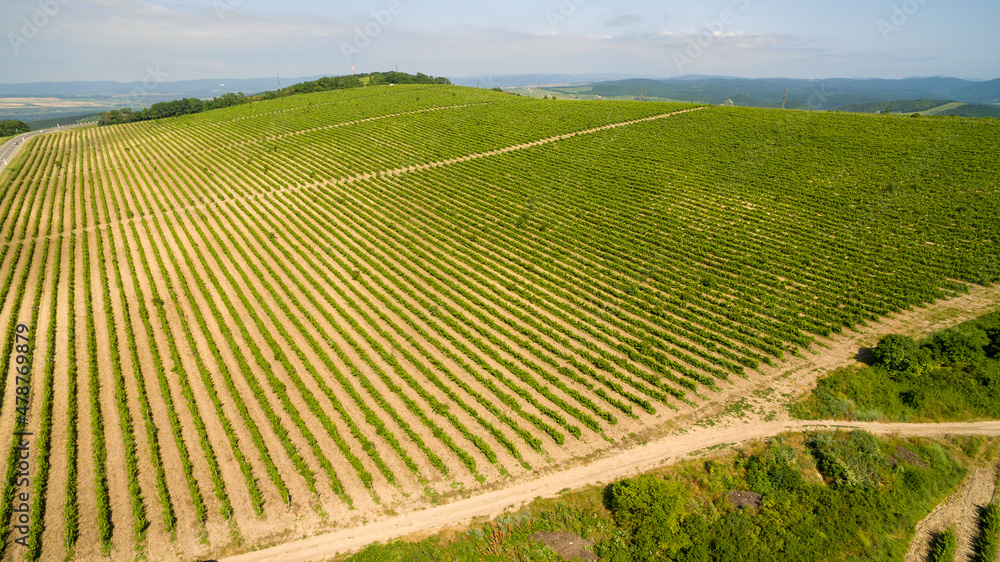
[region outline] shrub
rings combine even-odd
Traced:
[[[930,352],[934,360],[944,365],[977,363],[987,357],[984,348],[991,345],[991,341],[984,331],[970,327],[965,329],[955,328],[934,334],[925,346]]]
[[[950,562],[954,560],[957,548],[957,539],[955,533],[951,528],[936,536],[927,562]]]
[[[814,435],[808,442],[812,449],[817,461],[817,468],[836,485],[851,487],[871,488],[880,484],[883,479],[883,471],[888,465],[888,461],[881,451],[878,442],[870,433],[857,430],[852,432],[846,437],[824,433]]]
[[[920,372],[923,366],[929,362],[929,353],[921,348],[916,341],[909,337],[900,335],[889,335],[882,338],[872,352],[875,365],[883,365],[895,372],[900,373],[916,374]]]
[[[662,560],[664,555],[672,556],[692,545],[690,536],[681,530],[686,517],[685,508],[692,494],[680,483],[661,479],[651,475],[643,475],[636,478],[620,482],[611,486],[608,491],[608,503],[618,525],[632,534],[634,554],[638,559]]]
[[[997,559],[998,549],[998,542],[1000,542],[1000,504],[996,503],[992,503],[983,510],[980,519],[980,534],[974,544],[975,548],[974,562],[992,562]]]

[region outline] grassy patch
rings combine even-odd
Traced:
[[[539,532],[567,532],[596,543],[592,550],[603,559],[620,561],[645,560],[703,561],[714,560],[901,560],[917,523],[964,478],[965,471],[956,461],[970,445],[964,441],[934,442],[918,439],[880,439],[862,431],[846,433],[792,434],[746,445],[742,451],[714,459],[689,461],[606,486],[565,493],[555,499],[539,500],[517,513],[457,531],[448,531],[421,541],[374,545],[348,559],[356,561],[382,560],[557,560],[550,548],[536,541]]]
[[[801,419],[842,419],[858,421],[954,421],[1000,418],[1000,313],[994,313],[935,334],[919,343],[902,336],[886,336],[873,351],[874,365],[862,368],[844,368],[819,381],[813,393],[791,407],[792,415]]]

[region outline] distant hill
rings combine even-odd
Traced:
[[[874,102],[841,107],[837,110],[858,113],[877,113],[881,112],[898,113],[921,113],[934,116],[947,116],[954,115],[964,117],[981,117],[1000,118],[1000,106],[976,104],[967,104],[945,100],[908,100],[895,102]]]
[[[427,76],[422,73],[414,75],[393,71],[382,73],[372,73],[334,77],[326,77],[285,87],[278,91],[271,91],[250,95],[239,93],[227,93],[209,100],[192,97],[154,104],[148,108],[137,110],[130,108],[115,109],[101,114],[98,123],[102,126],[188,115],[282,97],[313,93],[382,85],[450,85],[448,78]]]
[[[96,122],[100,117],[101,113],[89,113],[85,114],[80,114],[28,122],[33,130],[40,130],[47,129],[58,126],[64,126],[87,122]]]
[[[279,87],[278,77],[250,79],[213,79],[167,82],[132,82],[128,83],[104,81],[90,82],[48,82],[13,84],[0,84],[0,100],[6,99],[15,103],[0,111],[0,119],[19,119],[30,123],[49,122],[64,124],[75,122],[75,118],[126,108],[141,110],[155,105],[183,100],[208,100],[242,93],[251,96],[277,91]],[[354,77],[312,77],[281,79],[282,92],[299,93],[332,89],[330,82],[379,74],[389,77],[397,77],[400,83],[407,83],[404,73],[389,72],[360,75]]]
[[[492,74],[458,77],[451,77],[451,83],[461,86],[489,88],[497,87],[508,88],[522,86],[526,86],[562,84],[586,84],[600,82],[622,80],[635,78],[635,75],[594,73],[586,74],[565,74],[538,73],[534,74]]]
[[[230,92],[255,93],[278,89],[278,77],[252,79],[214,79],[162,82],[151,81],[147,83],[139,82],[120,82],[104,81],[82,82],[49,82],[6,84],[0,84],[0,97],[30,97],[41,96],[64,97],[112,97],[129,96],[141,91],[147,96],[156,98],[161,97],[186,97],[209,98]],[[283,79],[285,86],[317,79],[321,76]]]
[[[794,109],[837,110],[871,112],[882,110],[888,102],[911,102],[915,100],[949,100],[967,105],[950,112],[968,116],[999,116],[993,106],[1000,107],[1000,80],[977,82],[946,77],[912,78],[902,80],[854,79],[805,80],[776,78],[761,79],[703,76],[687,76],[672,79],[628,78],[621,74],[541,74],[468,76],[450,79],[456,85],[487,88],[563,84],[582,84],[586,86],[574,88],[572,94],[593,97],[638,99],[641,93],[646,99],[668,99],[720,104],[731,100],[736,105],[748,107],[781,107],[786,86],[789,93],[784,107]],[[278,89],[278,78],[212,79],[144,84],[140,82],[48,82],[17,84],[0,84],[0,98],[25,98],[50,97],[80,102],[66,108],[46,103],[30,108],[1,111],[0,117],[34,121],[126,107],[137,107],[189,98],[210,99],[229,93],[242,92],[249,95]],[[320,80],[321,76],[280,80],[286,89],[293,85]],[[892,109],[902,113],[910,109]]]
[[[901,113],[906,113],[925,112],[952,103],[952,100],[906,100],[904,101],[882,102],[872,102],[861,104],[857,104],[840,107],[836,110],[857,113],[876,113],[880,112]]]
[[[966,104],[948,111],[946,114],[950,115],[952,114],[964,117],[985,117],[1000,118],[1000,107],[988,105],[970,104]]]
[[[832,110],[854,105],[910,100],[950,100],[973,104],[1000,104],[1000,80],[985,82],[975,82],[952,78],[915,78],[900,80],[862,79],[830,79],[820,80],[719,78],[711,77],[661,80],[637,79],[592,84],[592,94],[610,98],[626,96],[653,98],[662,98],[720,104],[730,99],[737,105],[756,107],[781,107],[785,89],[789,88],[786,107],[820,110]]]

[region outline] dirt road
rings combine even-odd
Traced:
[[[996,490],[996,470],[993,466],[974,469],[958,489],[943,502],[929,515],[917,525],[916,533],[906,557],[906,562],[918,562],[927,560],[934,536],[950,528],[954,529],[959,543],[955,559],[961,561],[970,560],[973,553],[973,542],[980,532],[978,527],[980,510],[992,501]]]
[[[856,428],[884,435],[939,437],[946,435],[980,435],[1000,437],[1000,422],[931,424],[897,424],[791,421],[764,422],[736,419],[727,423],[677,433],[653,443],[584,465],[507,488],[419,512],[408,513],[364,526],[323,535],[252,553],[226,559],[230,562],[297,561],[321,560],[337,554],[359,549],[374,542],[383,542],[407,535],[426,532],[463,523],[477,517],[495,517],[510,509],[514,509],[539,497],[554,497],[563,490],[610,482],[644,472],[718,446],[765,438],[785,432],[819,429]]]

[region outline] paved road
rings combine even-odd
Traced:
[[[4,170],[9,163],[13,162],[13,158],[21,149],[27,141],[36,136],[64,131],[70,129],[86,126],[88,125],[72,125],[70,126],[64,126],[60,128],[53,128],[40,131],[35,131],[19,135],[9,140],[0,147],[0,173]]]

